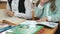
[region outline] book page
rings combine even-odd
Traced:
[[[4,9],[0,9],[0,24],[1,24],[3,19],[7,19],[4,17],[7,17],[4,11]]]
[[[11,18],[5,13],[7,12],[3,9],[0,9],[0,18]]]
[[[15,18],[17,17],[13,17],[8,19],[3,19],[5,20],[15,24],[19,24],[25,21],[25,19]]]

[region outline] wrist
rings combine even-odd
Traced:
[[[40,5],[43,6],[44,6],[44,3],[40,2]]]
[[[47,21],[51,21],[52,19],[52,17],[51,16],[47,16]]]

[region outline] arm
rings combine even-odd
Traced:
[[[14,14],[13,11],[10,11],[10,7],[7,1],[6,13],[7,15],[11,17],[15,15]]]
[[[59,7],[56,13],[56,14],[51,15],[51,20],[54,21],[59,21],[60,19],[60,15],[59,17],[60,13],[60,9]]]
[[[8,1],[7,2],[6,10],[10,10],[10,7]]]
[[[39,4],[37,8],[36,6],[34,10],[35,10],[35,17],[37,17],[41,18],[42,12],[44,7]]]

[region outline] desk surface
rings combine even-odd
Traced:
[[[56,31],[58,27],[57,27],[53,29],[51,29],[44,27],[43,30],[44,30],[43,33],[42,33],[40,34],[50,34],[54,34]],[[39,31],[37,34],[39,34],[41,33],[39,32],[41,31]]]

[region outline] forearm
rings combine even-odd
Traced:
[[[55,22],[60,20],[60,17],[57,13],[56,15],[52,15],[48,17],[47,18],[48,21],[52,21]]]

